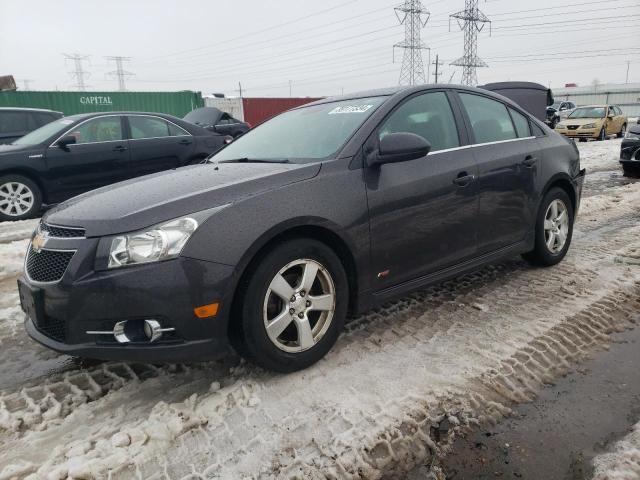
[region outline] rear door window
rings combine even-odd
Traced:
[[[0,133],[23,133],[29,130],[28,126],[29,116],[28,112],[9,111],[4,112],[0,112]]]
[[[169,124],[163,119],[157,117],[139,116],[128,116],[131,132],[131,139],[158,138],[171,136],[169,129]]]
[[[525,138],[531,136],[531,132],[529,122],[526,117],[515,110],[509,108],[510,113],[515,127],[518,138]]]
[[[460,93],[459,95],[470,120],[473,133],[477,144],[509,140],[517,138],[515,129],[506,107],[503,103],[475,94]]]
[[[391,133],[407,132],[420,135],[431,143],[431,152],[460,146],[457,129],[453,113],[445,92],[433,92],[424,94],[411,98],[394,111],[382,126],[379,132],[380,139]]]

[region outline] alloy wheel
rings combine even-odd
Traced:
[[[569,232],[569,217],[568,210],[564,202],[559,199],[555,199],[550,204],[546,212],[544,222],[545,243],[548,249],[551,253],[556,254],[562,251],[566,243]]]
[[[29,212],[33,207],[35,199],[34,194],[28,186],[19,182],[9,182],[0,186],[0,212],[8,216],[13,217],[21,216]]]
[[[263,320],[268,337],[277,348],[290,353],[299,353],[314,347],[322,338],[329,328],[334,316],[336,301],[336,291],[334,282],[328,270],[315,259],[298,259],[289,263],[279,270],[270,283],[265,296],[263,307]]]

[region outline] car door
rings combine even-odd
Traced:
[[[131,178],[179,167],[185,165],[192,154],[194,146],[194,139],[187,131],[163,118],[150,115],[128,115],[127,118],[129,127],[131,152],[130,163],[127,175]]]
[[[465,148],[464,132],[459,132],[449,97],[445,91],[436,91],[413,96],[397,107],[387,118],[365,144],[365,155],[376,154],[380,138],[390,133],[407,132],[421,135],[431,143],[432,149],[427,156],[407,162],[386,164],[365,168],[365,179],[369,210],[371,249],[371,261],[378,278],[377,285],[381,289],[451,266],[475,255],[477,247],[477,222],[478,204],[476,179],[478,173],[475,160],[469,149]]]
[[[459,96],[473,143],[471,150],[478,164],[479,172],[478,186],[479,208],[478,253],[483,254],[513,245],[524,240],[535,221],[535,182],[540,163],[540,151],[535,137],[531,135],[529,122],[525,115],[495,99],[473,93],[459,92]]]
[[[123,120],[121,116],[115,115],[105,115],[77,123],[61,136],[72,135],[76,137],[76,143],[61,147],[54,142],[46,151],[46,161],[49,179],[53,186],[54,193],[58,201],[103,186],[126,179],[125,174],[129,158],[129,147],[124,132]]]

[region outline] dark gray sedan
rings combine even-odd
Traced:
[[[33,237],[19,288],[29,334],[44,345],[68,355],[153,362],[199,360],[221,354],[230,343],[249,360],[268,369],[285,372],[304,368],[324,357],[336,340],[346,318],[419,288],[520,253],[533,264],[548,266],[561,262],[570,245],[584,177],[576,145],[560,136],[507,99],[482,89],[439,85],[373,91],[323,100],[281,114],[244,135],[202,164],[121,183],[76,197],[46,213]]]

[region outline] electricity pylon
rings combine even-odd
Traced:
[[[476,68],[481,67],[485,67],[489,66],[477,55],[477,35],[484,27],[486,23],[492,24],[488,17],[478,9],[478,0],[465,0],[465,10],[450,15],[450,19],[453,18],[457,19],[458,25],[464,32],[464,55],[450,64],[463,67],[462,78],[462,85],[474,86],[478,84]]]
[[[421,39],[421,29],[425,27],[429,19],[430,13],[425,9],[420,0],[405,0],[405,2],[394,9],[397,17],[400,23],[405,25],[405,39],[401,42],[395,44],[393,48],[394,54],[394,64],[395,62],[395,49],[400,48],[404,50],[400,75],[399,80],[399,85],[413,85],[426,83],[422,54],[422,50],[429,50]]]

